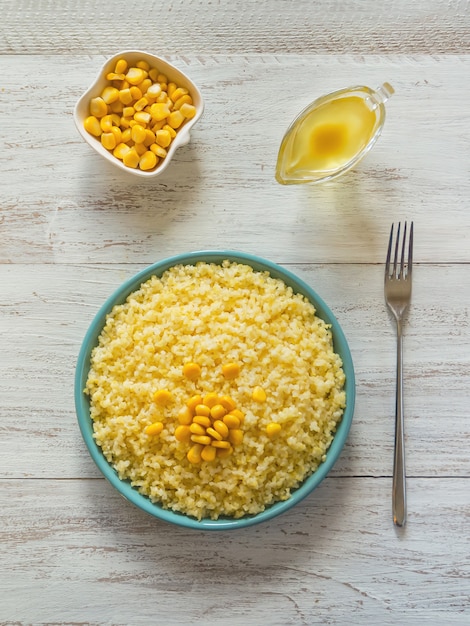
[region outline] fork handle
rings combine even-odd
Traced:
[[[404,425],[403,388],[403,352],[402,327],[401,320],[397,320],[397,361],[396,394],[395,431],[394,456],[392,498],[393,520],[395,525],[401,527],[405,525],[406,521],[406,489],[405,466]]]

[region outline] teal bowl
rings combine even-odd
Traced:
[[[75,376],[75,405],[80,430],[91,457],[103,475],[120,494],[137,507],[160,520],[183,527],[201,530],[227,530],[244,528],[270,520],[289,510],[311,493],[329,473],[337,460],[345,444],[353,418],[355,399],[355,379],[353,363],[346,338],[338,322],[330,309],[317,293],[306,283],[291,272],[270,261],[245,253],[230,251],[200,251],[174,256],[160,261],[141,271],[121,285],[104,303],[93,320],[84,338],[78,357]],[[325,460],[292,494],[289,499],[272,504],[260,513],[236,519],[222,517],[216,520],[204,519],[200,521],[180,513],[165,509],[137,491],[128,481],[121,480],[104,456],[99,446],[95,443],[88,396],[83,392],[88,375],[92,349],[96,346],[107,315],[115,305],[123,303],[129,295],[136,290],[153,275],[160,276],[171,267],[178,264],[193,265],[201,261],[220,264],[225,260],[250,265],[255,271],[268,271],[272,277],[281,279],[297,293],[304,295],[315,307],[317,315],[331,326],[334,348],[342,359],[345,374],[346,406],[342,419],[338,426]]]

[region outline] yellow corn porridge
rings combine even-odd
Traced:
[[[274,502],[288,499],[292,491],[323,462],[345,407],[344,375],[341,359],[333,350],[331,332],[327,324],[316,316],[314,306],[280,280],[244,264],[225,261],[220,265],[202,262],[192,265],[176,265],[159,277],[153,276],[110,312],[93,353],[85,391],[89,395],[95,440],[121,479],[125,479],[154,502],[196,518],[240,517],[260,512]]]

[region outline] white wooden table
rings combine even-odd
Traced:
[[[1,151],[0,206],[0,624],[152,625],[468,624],[470,620],[470,167],[470,2],[394,0],[388,3],[325,0],[296,2],[241,0],[170,2],[10,2],[0,0],[0,129]],[[122,281],[149,264],[175,253],[212,248],[257,253],[298,273],[329,303],[348,337],[356,369],[357,403],[350,437],[333,472],[309,498],[276,520],[238,532],[206,533],[166,525],[126,503],[98,473],[80,437],[73,404],[74,367],[81,341],[100,304]],[[79,137],[71,119],[74,104],[107,56],[128,48],[148,50],[173,61],[201,87],[207,110],[163,177],[141,182],[102,162]],[[274,168],[280,139],[294,115],[317,96],[355,83],[378,87],[385,79],[395,86],[383,135],[368,158],[355,170],[331,185],[283,187],[274,181]],[[413,299],[405,334],[405,407],[409,509],[407,527],[398,533],[391,519],[391,481],[394,428],[395,328],[383,300],[383,264],[391,222],[415,220],[415,262]]]

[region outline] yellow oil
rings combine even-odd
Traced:
[[[368,107],[365,98],[355,95],[351,95],[325,102],[298,121],[297,127],[293,128],[289,138],[281,148],[279,159],[282,163],[284,177],[291,176],[298,179],[317,173],[319,177],[342,168],[367,146],[376,131],[378,122],[377,112]]]

